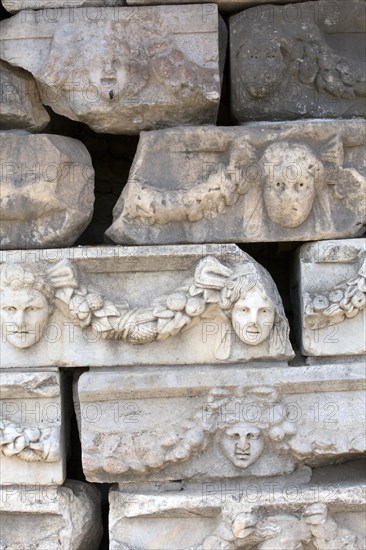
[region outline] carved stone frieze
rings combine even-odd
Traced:
[[[295,302],[300,304],[297,310],[298,332],[303,353],[310,356],[366,354],[366,239],[353,240],[327,241],[303,245],[299,250],[297,258],[297,265],[294,279],[296,279]]]
[[[365,135],[363,121],[304,121],[273,123],[252,123],[239,128],[181,128],[142,133],[128,181],[114,210],[114,222],[105,235],[110,239],[119,243],[158,244],[182,242],[235,242],[313,240],[361,235],[366,219],[366,208],[364,198],[366,191],[365,169],[363,161],[365,150]]]
[[[243,371],[237,367],[203,367],[197,369],[186,367],[179,377],[177,369],[169,368],[167,372],[159,372],[158,367],[147,370],[135,368],[131,374],[119,370],[85,373],[80,377],[75,395],[82,449],[83,469],[87,479],[94,482],[150,481],[161,482],[184,479],[213,480],[220,478],[267,478],[271,476],[288,476],[295,471],[308,479],[309,471],[301,465],[319,466],[358,456],[365,452],[364,418],[360,418],[360,411],[365,410],[365,398],[362,392],[362,364],[350,363],[347,373],[342,365],[324,365],[324,384],[319,384],[318,367],[296,367],[297,382],[285,385],[287,367],[248,367]],[[272,385],[256,386],[252,383],[254,379],[271,381]],[[358,381],[351,390],[350,371]],[[326,376],[331,368],[335,371],[332,380]]]
[[[44,485],[51,484],[62,484],[65,478],[66,460],[65,430],[67,422],[63,408],[61,378],[61,374],[54,369],[50,371],[41,371],[32,373],[28,371],[2,371],[0,378],[0,474],[1,484],[19,483],[29,485],[39,484]]]
[[[215,122],[220,98],[222,66],[225,50],[220,44],[225,42],[226,29],[218,14],[217,7],[214,3],[209,17],[204,18],[201,6],[187,5],[178,6],[128,7],[110,7],[59,9],[51,18],[48,10],[21,12],[0,24],[2,57],[12,65],[21,67],[31,72],[37,81],[42,101],[59,114],[87,124],[95,131],[119,134],[138,134],[140,130],[177,125],[181,123],[202,124]]]
[[[100,499],[99,490],[95,487],[79,481],[69,480],[61,487],[49,484],[45,488],[38,484],[28,487],[16,483],[12,485],[7,484],[0,487],[1,509],[0,515],[1,523],[0,546],[2,550],[28,550],[32,549],[43,550],[80,550],[84,549],[97,550],[102,534]]]
[[[279,489],[275,485],[256,494],[246,485],[228,487],[223,480],[222,485],[210,483],[194,490],[150,494],[137,490],[112,488],[110,492],[110,549],[115,550],[145,550],[157,548],[165,548],[191,550],[234,550],[244,548],[250,550],[277,550],[281,548],[288,550],[361,550],[365,544],[365,519],[364,515],[365,495],[364,485],[353,483],[315,483],[304,485],[289,484],[288,488]]]
[[[24,131],[0,132],[1,144],[0,160],[2,169],[0,179],[0,216],[1,220],[0,239],[0,249],[27,248],[44,248],[52,246],[64,246],[73,244],[89,223],[93,214],[94,194],[94,172],[90,156],[86,148],[81,142],[71,138],[57,135],[45,134],[32,135]]]
[[[277,6],[256,6],[230,17],[231,106],[233,114],[239,121],[258,120],[288,120],[302,118],[348,118],[366,115],[365,105],[366,87],[364,51],[366,13],[363,0],[339,0],[332,2],[323,0]]]
[[[46,110],[42,105],[36,83],[32,76],[28,73],[22,70],[11,66],[4,61],[0,60],[0,77],[1,81],[0,96],[0,130],[17,129],[22,129],[30,131],[41,131],[49,122],[50,118]]]
[[[41,364],[91,366],[106,366],[114,364],[161,364],[247,361],[256,359],[284,360],[293,356],[289,340],[289,328],[279,293],[267,271],[234,245],[230,245],[209,255],[210,246],[199,246],[134,249],[116,247],[97,249],[45,251],[50,259],[56,253],[58,261],[20,262],[22,252],[3,253],[5,262],[1,265],[1,320],[2,340],[6,351],[4,366],[17,366],[41,360]],[[134,351],[137,344],[144,344],[144,349]],[[88,250],[91,255],[89,259],[84,256]],[[65,259],[72,254],[73,260]],[[147,289],[142,296],[141,288]]]

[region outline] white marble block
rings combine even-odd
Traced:
[[[65,413],[63,408],[61,376],[57,369],[41,371],[1,371],[0,380],[0,484],[5,485],[16,483],[31,485],[63,484],[66,474]]]
[[[275,478],[280,483],[310,479],[310,466],[320,466],[359,457],[366,451],[366,438],[364,433],[366,402],[364,392],[364,367],[362,363],[350,362],[347,366],[339,364],[287,367],[281,366],[269,368],[248,365],[245,371],[238,366],[209,366],[159,369],[158,367],[148,369],[90,371],[81,375],[75,397],[81,439],[83,468],[87,480],[95,482],[137,482],[146,481],[161,483],[179,480],[192,481],[226,479],[244,479],[262,483]]]
[[[171,550],[237,550],[244,548],[250,550],[321,550],[363,550],[365,546],[365,483],[347,483],[340,481],[336,483],[312,483],[301,486],[293,483],[280,490],[274,481],[261,491],[254,485],[229,486],[224,479],[221,484],[205,484],[198,486],[196,490],[154,494],[140,492],[132,485],[124,490],[114,487],[110,492],[109,536],[111,550],[160,550],[164,548]]]
[[[79,366],[159,365],[225,363],[256,361],[286,361],[294,356],[289,340],[289,327],[278,290],[268,272],[234,244],[224,246],[192,245],[159,247],[105,247],[24,251],[4,251],[1,255],[1,335],[3,348],[2,367]]]
[[[322,241],[303,245],[298,251],[293,283],[295,303],[295,316],[302,352],[305,356],[365,355],[366,351],[366,239],[349,239],[336,241]]]
[[[2,58],[15,66],[21,67],[32,73],[37,82],[43,103],[61,115],[88,124],[94,131],[116,134],[137,134],[142,130],[182,124],[202,124],[215,123],[219,105],[226,40],[226,28],[218,13],[217,6],[212,4],[210,14],[206,18],[201,5],[126,7],[101,7],[31,11],[25,10],[0,23]]]
[[[99,490],[91,485],[79,481],[68,480],[62,487],[51,485],[44,487],[37,485],[26,487],[20,484],[4,486],[0,487],[1,508],[0,517],[1,522],[0,539],[0,547],[5,550],[28,550],[32,549],[43,550],[97,550],[102,532]]]
[[[84,144],[77,140],[64,136],[48,134],[33,135],[23,130],[0,132],[1,147],[0,158],[1,165],[0,188],[0,216],[1,220],[0,239],[0,248],[5,249],[28,248],[42,248],[72,245],[88,225],[93,214],[94,196],[94,171],[91,158]]]
[[[185,127],[142,133],[127,183],[114,209],[112,226],[105,232],[108,238],[117,243],[156,244],[206,242],[234,242],[301,241],[357,236],[363,233],[366,220],[366,174],[364,161],[366,146],[364,120],[329,121],[307,121],[249,123],[239,127]]]

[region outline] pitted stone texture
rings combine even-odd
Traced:
[[[250,123],[238,128],[194,127],[171,129],[142,133],[128,181],[114,209],[114,223],[106,232],[107,237],[117,243],[158,244],[168,243],[213,242],[293,241],[355,236],[363,233],[366,216],[366,184],[364,159],[366,148],[364,120],[323,121],[300,121],[276,123]]]
[[[213,368],[209,366],[161,369],[153,368],[147,370],[135,368],[130,374],[120,370],[84,373],[79,379],[76,401],[82,450],[83,470],[87,480],[94,482],[136,482],[146,481],[164,483],[180,480],[216,481],[220,478],[261,481],[276,476],[278,482],[301,481],[293,478],[294,472],[303,477],[302,482],[310,480],[310,468],[303,467],[329,464],[360,456],[366,449],[364,430],[366,403],[363,392],[364,376],[362,363],[350,362],[347,366],[335,364],[273,368],[247,365],[246,370],[230,366]],[[262,382],[261,386],[255,385],[253,381]]]
[[[2,372],[0,379],[1,414],[0,421],[0,479],[2,485],[16,484],[31,485],[44,485],[55,484],[60,485],[64,482],[66,471],[65,425],[66,421],[62,398],[61,374],[54,369],[53,371],[29,372]]]
[[[313,356],[360,355],[366,354],[366,239],[351,239],[347,240],[317,242],[304,245],[298,250],[294,280],[294,296],[296,304],[295,312],[299,338],[303,355]]]
[[[93,212],[94,194],[94,172],[89,154],[85,146],[77,140],[62,136],[43,134],[33,135],[20,131],[2,132],[0,136],[2,146],[0,156],[2,167],[0,197],[0,215],[1,219],[0,244],[2,249],[60,246],[74,243],[89,223]]]
[[[216,3],[221,11],[230,12],[237,12],[240,10],[254,6],[264,4],[285,4],[287,0],[216,0]],[[188,0],[127,0],[127,4],[131,6],[153,5],[158,4],[181,4],[188,3]],[[203,7],[203,13],[208,16],[212,13],[210,7],[207,8]],[[190,4],[201,3],[201,0],[189,0]],[[292,2],[302,2],[305,0],[292,0]],[[290,8],[288,17],[291,17],[291,6]],[[10,2],[9,0],[5,0],[5,2]],[[270,6],[269,10],[271,10]]]
[[[259,484],[231,484],[224,479],[219,483],[209,483],[198,486],[195,490],[155,494],[140,493],[136,487],[126,486],[126,490],[111,488],[109,497],[110,507],[109,522],[110,550],[157,550],[163,548],[174,550],[234,550],[244,548],[259,550],[290,549],[300,548],[310,550],[314,548],[362,550],[365,546],[365,518],[364,514],[365,496],[364,482],[330,484],[326,482],[306,485],[289,484],[287,488],[280,488],[274,484],[271,489],[262,488]]]
[[[230,21],[231,75],[231,98],[233,115],[241,122],[249,120],[286,120],[302,118],[348,118],[366,115],[365,98],[366,94],[365,39],[365,27],[366,15],[364,0],[338,0],[334,2],[320,0],[315,2],[308,2],[275,6],[270,5],[256,6],[231,17]]]
[[[69,480],[61,487],[50,485],[44,487],[37,485],[25,487],[21,484],[2,486],[0,490],[1,500],[1,526],[0,542],[1,548],[8,549],[26,550],[33,548],[40,550],[97,550],[102,532],[100,502],[100,493],[95,487],[79,481]]]
[[[220,98],[221,77],[226,29],[218,14],[217,6],[213,5],[210,17],[203,18],[201,5],[172,6],[102,8],[77,8],[73,10],[58,10],[53,17],[49,10],[23,11],[0,24],[2,57],[13,65],[24,68],[33,74],[38,84],[42,101],[56,112],[74,120],[86,123],[95,131],[119,134],[138,134],[140,130],[176,125],[181,123],[202,124],[215,122]]]
[[[3,61],[0,60],[0,78],[1,82],[0,103],[0,129],[23,129],[36,132],[43,130],[50,120],[50,118],[46,110],[42,105],[36,83],[33,77],[25,71],[16,68]]]
[[[87,19],[89,17],[93,20],[92,10],[87,9],[93,7],[114,6],[116,10],[121,6],[125,6],[126,2],[123,0],[55,0],[49,1],[51,0],[2,0],[2,3],[5,9],[10,13],[16,13],[22,10],[30,9],[38,10],[43,9],[48,10],[48,18],[51,20],[60,16],[54,11],[56,8],[61,9],[68,9],[71,18],[74,8],[84,8],[84,13]]]
[[[77,366],[158,365],[260,361],[283,361],[294,356],[289,340],[289,327],[278,291],[268,272],[248,255],[234,246],[191,245],[158,247],[106,247],[3,252],[1,271],[1,326],[3,342],[2,367]]]

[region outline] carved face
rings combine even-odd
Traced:
[[[275,310],[268,298],[264,296],[258,288],[254,288],[247,292],[245,298],[240,298],[234,305],[232,313],[232,324],[234,329],[240,340],[249,345],[255,345],[259,344],[267,339],[273,327],[275,318]]]
[[[264,442],[261,430],[252,424],[238,423],[227,428],[221,436],[220,443],[222,449],[226,457],[238,468],[246,468],[257,460],[264,448]]]
[[[98,56],[93,63],[88,75],[90,86],[95,88],[96,95],[108,100],[112,100],[122,94],[129,81],[129,77],[128,64],[123,61],[123,56],[113,56],[111,51],[106,51],[104,57]]]
[[[1,291],[1,303],[0,316],[3,338],[12,345],[19,348],[27,348],[33,345],[39,341],[52,309],[44,295],[36,289],[26,287],[18,289],[6,288]]]
[[[280,83],[286,68],[281,51],[280,47],[277,42],[264,36],[260,45],[256,46],[251,43],[244,42],[241,48],[238,61],[240,74],[242,75],[248,92],[254,98],[266,98],[271,92],[274,84]],[[251,75],[250,82],[245,82],[246,75]]]
[[[313,206],[315,195],[315,172],[318,162],[310,150],[304,146],[299,146],[286,142],[269,146],[262,158],[262,166],[265,176],[263,195],[265,207],[268,215],[275,224],[285,228],[295,228],[302,224],[308,217]]]

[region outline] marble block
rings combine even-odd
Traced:
[[[104,247],[24,251],[4,251],[0,254],[1,298],[2,302],[0,312],[2,347],[2,367],[76,366],[165,365],[260,361],[286,361],[294,356],[289,340],[289,327],[278,290],[268,272],[235,245],[216,246],[202,245],[157,247]]]
[[[263,367],[248,365],[245,371],[238,366],[209,366],[159,369],[158,367],[146,369],[136,367],[131,371],[118,369],[86,372],[79,377],[75,398],[81,440],[83,471],[88,481],[100,483],[144,482],[165,483],[179,480],[200,481],[240,479],[263,483],[276,476],[277,482],[310,481],[310,466],[321,466],[359,457],[366,451],[366,437],[364,433],[366,418],[366,398],[364,394],[364,363],[355,361],[347,364],[304,365],[290,368],[282,366]]]
[[[303,355],[312,356],[360,355],[366,354],[366,239],[349,239],[345,240],[317,242],[306,244],[299,248],[296,258],[296,265],[293,280],[293,290],[298,338]]]
[[[42,105],[36,83],[33,77],[25,71],[16,68],[3,61],[0,60],[0,129],[4,130],[13,129],[23,129],[36,132],[43,130],[50,120],[50,118],[46,110]]]
[[[272,13],[273,8],[273,4],[286,4],[289,0],[218,0],[214,1],[222,12],[236,12],[243,9],[264,4],[265,4],[269,14]],[[168,4],[201,3],[201,0],[127,0],[127,4],[131,6],[153,5],[158,4]],[[293,12],[293,9],[290,5],[290,8],[283,7],[284,13],[290,18]],[[203,7],[203,12],[207,18],[212,12],[210,7]],[[8,2],[10,5],[10,0],[2,0],[5,6]],[[293,3],[298,2],[302,2],[305,0],[292,0]],[[31,0],[25,0],[27,8]],[[14,0],[15,2],[19,2],[19,0]],[[101,2],[104,0],[95,0]]]
[[[48,134],[39,134],[35,135],[19,130],[0,133],[1,145],[0,160],[2,169],[0,179],[0,216],[1,220],[0,245],[1,249],[26,248],[41,248],[72,245],[89,223],[92,217],[94,200],[94,172],[90,156],[85,146],[77,140],[67,137]]]
[[[106,7],[65,9],[59,10],[23,11],[0,23],[2,57],[11,64],[30,71],[36,79],[43,103],[65,117],[85,123],[97,132],[117,134],[138,134],[140,130],[185,124],[215,123],[220,99],[221,79],[225,54],[226,28],[217,11],[217,7],[214,3],[209,17],[203,17],[201,5],[126,7],[110,8]]]
[[[100,494],[97,488],[79,481],[69,480],[62,486],[51,486],[44,487],[37,485],[25,487],[20,484],[0,487],[1,509],[0,516],[1,522],[0,547],[6,550],[28,550],[32,549],[43,550],[97,550],[102,532],[100,502]]]
[[[302,121],[271,123],[249,123],[241,127],[184,127],[142,133],[127,183],[113,211],[114,222],[106,233],[107,238],[118,243],[154,244],[208,242],[296,241],[355,236],[363,232],[366,221],[366,173],[364,161],[366,146],[364,120],[327,121]]]
[[[157,494],[141,493],[133,486],[124,490],[115,487],[110,490],[109,537],[111,550],[160,550],[165,547],[171,550],[234,550],[238,549],[259,550],[309,550],[313,549],[332,550],[363,550],[365,546],[365,483],[314,483],[300,486],[292,483],[280,490],[275,481],[264,490],[259,492],[258,487],[245,485],[232,487],[223,480],[221,484],[203,484],[194,491],[169,492]]]
[[[57,369],[45,371],[1,371],[0,382],[0,485],[11,484],[38,485],[63,484],[66,473],[65,423],[62,396],[61,376]]]
[[[361,117],[366,115],[366,97],[365,31],[366,15],[365,2],[361,0],[316,1],[274,6],[263,5],[247,9],[231,17],[230,23],[231,106],[234,117],[241,122],[252,120],[287,120],[303,118],[342,118]]]
[[[125,0],[2,0],[2,4],[9,13],[16,13],[22,10],[30,9],[35,10],[48,10],[48,14],[44,15],[51,20],[61,16],[57,15],[56,9],[67,9],[72,17],[73,11],[76,8],[84,8],[84,16],[93,18],[93,11],[88,9],[94,7],[112,6],[118,9],[118,7],[126,5]]]

